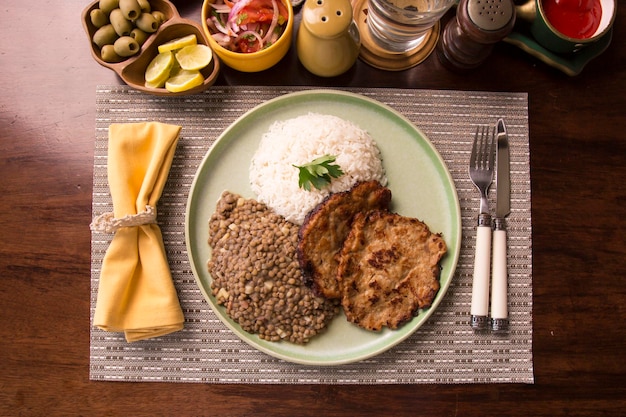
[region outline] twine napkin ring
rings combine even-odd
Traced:
[[[128,215],[121,218],[115,218],[112,212],[103,213],[95,218],[90,225],[90,229],[95,232],[113,233],[123,227],[130,227],[156,223],[156,219],[157,215],[155,207],[146,204],[146,211],[132,215]]]

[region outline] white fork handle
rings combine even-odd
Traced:
[[[477,330],[483,330],[488,328],[489,290],[490,263],[491,247],[491,225],[478,225],[477,230],[473,279],[472,290],[471,315],[471,327]]]
[[[491,323],[493,331],[504,332],[508,330],[508,295],[507,262],[507,253],[506,246],[507,237],[506,230],[499,230],[495,229],[493,233],[493,256],[492,273],[491,306]]]

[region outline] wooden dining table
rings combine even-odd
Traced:
[[[259,73],[243,73],[223,67],[216,86],[274,86],[336,88],[369,88],[527,93],[532,212],[532,357],[534,378],[531,383],[319,384],[282,384],[139,382],[102,381],[90,379],[91,285],[91,235],[96,107],[96,88],[100,85],[119,86],[124,84],[115,73],[97,64],[90,54],[89,42],[81,26],[81,13],[88,2],[74,0],[29,2],[6,0],[1,10],[0,49],[2,88],[0,95],[0,335],[0,414],[6,416],[82,415],[183,416],[361,416],[618,416],[626,414],[626,284],[626,76],[626,8],[618,6],[611,45],[586,65],[579,75],[569,76],[508,42],[499,42],[481,67],[461,74],[444,68],[434,53],[416,67],[400,71],[378,70],[359,59],[348,73],[330,79],[316,76],[304,70],[293,47],[277,66]],[[200,23],[201,0],[174,1],[181,15]],[[444,21],[455,16],[451,9]]]

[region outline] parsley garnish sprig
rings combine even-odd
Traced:
[[[332,163],[336,161],[336,156],[330,155],[324,155],[324,156],[317,158],[310,162],[300,166],[294,164],[293,166],[299,169],[299,187],[307,191],[311,191],[311,185],[319,190],[331,183],[332,178],[337,178],[344,174],[339,166]]]

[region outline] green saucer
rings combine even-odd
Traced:
[[[521,32],[517,31],[512,32],[504,41],[510,44],[514,45],[543,62],[561,71],[570,76],[576,76],[582,71],[586,64],[604,52],[608,47],[612,38],[612,30],[609,30],[606,34],[596,42],[587,46],[579,51],[571,54],[558,54],[548,50],[536,42],[534,38]]]

